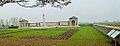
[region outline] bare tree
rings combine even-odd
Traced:
[[[28,8],[40,7],[44,7],[49,4],[50,5],[52,6],[50,7],[64,8],[62,7],[67,6],[70,2],[71,4],[71,0],[0,0],[0,6],[2,6],[7,3],[16,3],[23,7]]]
[[[0,27],[4,27],[4,20],[2,19],[0,19]]]
[[[7,28],[9,26],[9,22],[7,18],[6,20],[5,25]]]
[[[11,26],[18,26],[19,22],[18,18],[16,17],[12,17],[12,19],[11,17],[9,21]]]

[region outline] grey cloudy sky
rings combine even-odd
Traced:
[[[5,19],[7,19],[11,17],[20,17],[25,18],[32,22],[38,22],[42,21],[42,15],[44,12],[46,19],[46,21],[56,21],[60,20],[60,21],[64,20],[68,20],[68,17],[74,16],[73,15],[78,17],[79,18],[79,22],[97,22],[107,20],[120,20],[120,0],[72,0],[72,3],[62,9],[47,7],[41,8],[37,7],[39,8],[34,8],[30,9],[21,7],[17,4],[7,4],[3,6],[5,7],[0,7],[0,18]]]

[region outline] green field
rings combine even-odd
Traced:
[[[0,38],[0,44],[1,46],[5,45],[8,46],[6,45],[13,46],[31,46],[29,45],[34,46],[54,46],[52,45],[57,46],[110,46],[108,42],[108,38],[106,37],[101,33],[91,26],[82,26],[80,27],[69,27],[55,28],[41,29],[29,29],[31,28],[24,29],[26,28],[20,29],[0,29],[0,34],[1,34],[0,36],[11,36],[13,37],[4,38]],[[34,41],[30,40],[24,42],[24,40],[20,40],[24,38],[24,37],[33,36],[58,36],[63,33],[69,30],[71,29],[74,30],[72,29],[77,29],[78,31],[71,37],[67,40],[43,40],[39,39],[35,40],[36,39],[32,40]],[[21,45],[22,44],[24,45]]]

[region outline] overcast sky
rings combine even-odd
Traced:
[[[59,21],[68,20],[69,17],[74,16],[78,17],[79,18],[79,22],[97,22],[107,20],[113,20],[111,21],[116,20],[120,20],[120,0],[72,0],[72,3],[62,9],[50,7],[38,8],[40,7],[35,8],[31,8],[31,9],[21,7],[17,4],[7,4],[3,6],[5,7],[0,7],[0,18],[5,19],[7,19],[11,17],[20,17],[25,18],[31,22],[38,22],[42,21],[42,14],[45,14],[46,20],[47,21]]]

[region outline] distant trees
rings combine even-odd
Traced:
[[[4,27],[4,20],[2,19],[0,19],[0,28]]]
[[[12,26],[19,26],[19,18],[17,17],[12,17],[9,19],[5,19],[7,20],[0,19],[0,28],[6,28]]]
[[[19,21],[18,17],[13,17],[9,19],[10,26],[18,26],[19,22]]]
[[[19,27],[19,23],[20,19],[17,17],[12,17],[11,19],[10,17],[9,24],[10,22],[9,26],[10,24],[9,28],[18,28]],[[21,17],[21,19],[22,19],[22,18]]]
[[[9,26],[9,22],[7,18],[4,25],[7,27]]]

